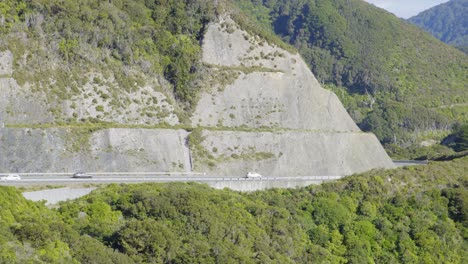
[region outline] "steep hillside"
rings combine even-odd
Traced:
[[[467,263],[468,193],[468,176],[465,169],[468,161],[466,157],[452,162],[433,162],[426,166],[401,168],[389,171],[377,171],[349,177],[335,182],[298,189],[278,189],[247,194],[224,190],[215,190],[203,185],[193,183],[125,185],[112,185],[96,190],[88,196],[61,204],[56,210],[47,210],[43,205],[25,201],[18,193],[10,188],[0,188],[0,222],[6,215],[8,220],[0,226],[0,260],[10,263],[23,263],[35,258],[47,263],[70,263],[71,258],[81,263],[267,263]],[[19,211],[28,216],[29,222],[18,216]],[[23,243],[31,245],[26,252],[21,250]]]
[[[360,0],[277,1],[235,0],[241,10],[266,28],[270,28],[284,40],[296,47],[320,82],[336,92],[355,121],[365,130],[374,132],[382,142],[406,145],[415,142],[428,131],[447,130],[455,121],[466,122],[468,115],[467,103],[468,92],[466,88],[467,78],[468,56],[436,40],[428,34],[387,12]]]
[[[305,1],[295,4],[289,1],[251,1],[247,0],[227,1],[148,1],[128,0],[110,1],[21,1],[5,0],[0,5],[0,20],[1,26],[0,56],[1,122],[8,124],[69,123],[111,123],[159,126],[190,124],[189,117],[199,99],[198,94],[207,83],[204,77],[213,70],[201,63],[202,50],[200,45],[207,25],[221,14],[229,13],[243,29],[293,53],[295,48],[284,44],[273,32],[297,48],[320,82],[337,94],[354,120],[364,130],[374,132],[383,143],[398,143],[403,146],[419,141],[428,134],[445,135],[454,121],[464,122],[468,119],[466,83],[467,57],[435,41],[427,35],[391,15],[364,2],[355,0]],[[230,82],[232,76],[222,71],[214,82]],[[11,91],[18,91],[26,97],[20,98]],[[233,3],[244,11],[236,13]]]
[[[450,2],[444,3],[422,12],[415,16],[408,19],[408,21],[422,28],[444,42],[457,47],[468,49],[468,19],[466,15],[468,12],[468,0],[451,0]]]
[[[229,5],[223,2],[214,6],[212,1],[185,1],[150,2],[122,0],[113,2],[77,1],[61,1],[7,2],[2,43],[5,50],[0,53],[0,122],[7,127],[0,129],[0,170],[24,172],[121,171],[154,171],[205,172],[210,175],[240,176],[252,170],[271,176],[304,175],[348,175],[376,168],[390,168],[394,165],[373,135],[362,133],[347,113],[335,94],[322,88],[299,55],[279,40],[263,31],[251,31],[248,24],[225,13]]]
[[[229,18],[221,18],[219,24],[212,24],[208,26],[203,43],[203,54],[202,61],[211,68],[211,76],[222,73],[233,78],[222,85],[202,90],[199,101],[192,118],[193,124],[229,131],[203,131],[197,136],[192,132],[191,142],[196,146],[193,150],[196,155],[195,166],[205,171],[213,170],[217,173],[231,175],[239,169],[261,171],[266,175],[281,175],[281,171],[288,171],[293,175],[349,175],[353,171],[363,171],[373,166],[390,168],[392,164],[373,135],[365,134],[359,130],[334,94],[322,88],[299,55],[290,53],[277,45],[241,29],[239,25]],[[359,153],[366,155],[365,159],[359,158]],[[375,153],[372,158],[363,153]]]
[[[28,125],[11,123],[0,131],[0,153],[0,169],[7,171],[143,171],[163,171],[204,172],[210,175],[239,176],[252,169],[268,176],[348,175],[376,168],[392,168],[393,164],[374,136],[360,131],[346,112],[336,96],[332,92],[322,89],[319,84],[300,57],[243,30],[230,17],[222,17],[219,22],[208,24],[203,43],[203,63],[208,74],[199,81],[202,88],[199,94],[200,99],[194,110],[189,124],[183,127],[192,133],[176,129],[180,126],[168,126],[164,129],[157,125],[147,126],[124,124],[50,124]],[[10,84],[4,87],[13,94],[17,94]],[[19,120],[15,115],[5,121],[13,122]],[[22,114],[30,119],[33,115]]]

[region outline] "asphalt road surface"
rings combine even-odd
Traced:
[[[157,182],[205,182],[228,181],[281,181],[298,180],[309,181],[313,180],[322,181],[326,181],[339,179],[343,176],[312,176],[284,177],[272,177],[264,176],[260,178],[247,178],[243,176],[234,177],[223,177],[209,176],[204,173],[180,172],[90,172],[85,174],[92,175],[92,178],[73,178],[73,173],[14,173],[21,176],[21,180],[17,181],[0,181],[0,185],[20,186],[25,185],[54,184],[88,184],[121,183],[134,183]],[[418,165],[426,165],[428,161],[417,161],[407,160],[405,161],[394,161],[396,167]],[[8,174],[0,173],[0,176],[7,176]]]
[[[119,173],[115,174],[101,173],[98,175],[91,173],[87,173],[93,176],[90,178],[73,178],[71,174],[18,174],[21,176],[21,180],[17,181],[0,181],[0,185],[9,185],[13,186],[37,184],[82,184],[117,183],[133,183],[156,182],[203,182],[226,181],[277,181],[300,180],[335,180],[341,178],[341,176],[311,176],[289,177],[266,177],[256,178],[234,177],[219,177],[207,176],[202,174],[190,175],[156,175],[147,173],[143,174],[132,173],[132,174]]]

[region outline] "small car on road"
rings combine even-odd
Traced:
[[[1,177],[0,176],[0,180],[5,181],[17,181],[21,180],[21,177],[17,174],[9,174],[9,175]]]
[[[92,178],[92,175],[89,174],[84,172],[77,172],[73,174],[72,178]]]
[[[262,176],[261,174],[254,172],[248,172],[245,177],[246,178],[261,178]]]

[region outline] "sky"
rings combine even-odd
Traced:
[[[448,0],[364,0],[386,10],[393,13],[399,17],[404,18],[408,18],[418,14],[423,11],[432,7],[438,5],[442,3],[448,2]]]

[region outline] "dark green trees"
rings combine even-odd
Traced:
[[[446,141],[446,145],[447,145],[452,148],[457,152],[464,151],[468,150],[468,124],[462,124],[464,125],[459,125],[455,126],[455,127],[452,134],[447,137],[444,141]]]

